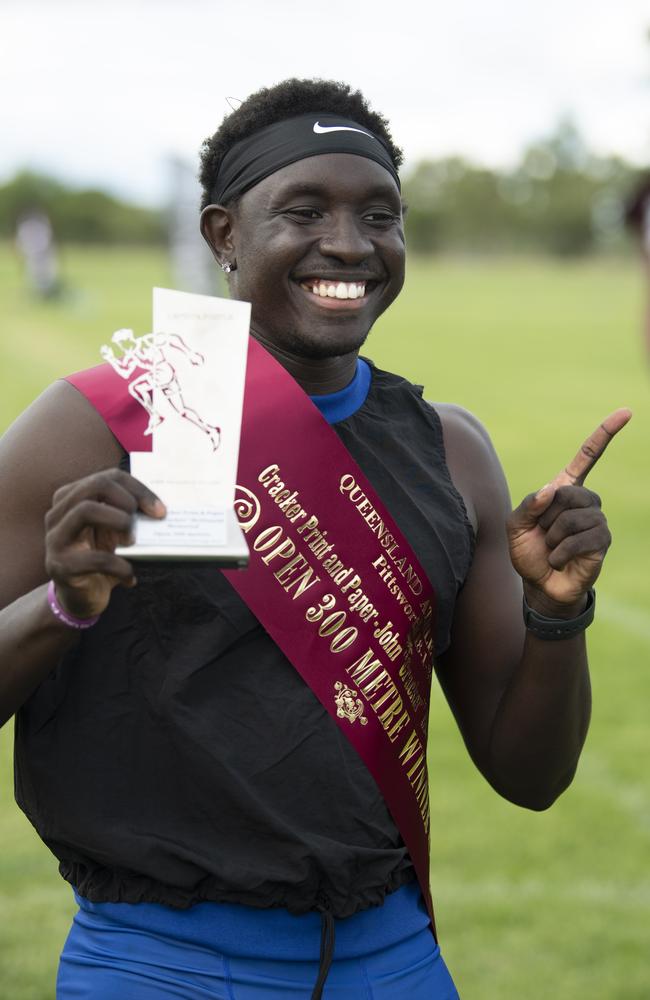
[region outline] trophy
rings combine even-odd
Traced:
[[[151,438],[151,450],[130,452],[131,474],[148,486],[168,507],[164,520],[136,514],[134,545],[119,547],[118,553],[132,560],[211,560],[224,567],[247,566],[248,548],[235,514],[234,505],[251,304],[159,288],[153,288],[153,332],[136,337],[131,330],[117,330],[110,344],[101,349],[102,357],[127,384],[129,394],[143,409],[143,442]]]

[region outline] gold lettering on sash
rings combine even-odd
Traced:
[[[263,557],[262,561],[267,565],[269,565],[271,561],[279,556],[284,559],[288,559],[294,556],[296,551],[295,543],[285,537],[278,545],[274,547],[270,553]]]
[[[274,574],[275,579],[282,584],[285,592],[289,593],[292,588],[297,588],[292,596],[293,600],[297,599],[312,586],[316,583],[320,581],[320,577],[317,576],[302,555],[298,554],[291,559],[285,566],[277,570]],[[287,583],[287,581],[297,570],[303,570],[301,572]]]
[[[320,581],[320,577],[316,575],[311,567],[307,567],[301,574],[284,587],[285,592],[289,592],[294,587],[298,587],[293,596],[293,600],[297,599],[311,587]]]
[[[411,592],[417,596],[422,593],[423,585],[419,577],[405,555],[398,556],[400,546],[393,535],[387,529],[385,524],[367,496],[356,483],[354,476],[345,473],[339,480],[339,491],[348,497],[370,529],[375,534],[399,574],[403,576]]]
[[[415,711],[421,708],[424,709],[425,705],[419,693],[416,682],[410,667],[409,662],[405,659],[402,663],[399,669],[399,676],[403,683]]]
[[[298,501],[299,491],[295,490],[291,491],[280,478],[278,464],[272,464],[261,471],[258,477],[258,481],[265,486],[268,492],[282,513],[293,523],[306,516],[306,512]]]
[[[412,622],[416,620],[417,614],[409,600],[401,589],[396,579],[390,564],[385,556],[381,554],[371,565],[378,570],[379,576],[385,584],[390,593],[394,595],[399,603],[403,607],[406,617]]]
[[[380,660],[376,658],[369,662],[374,655],[373,651],[370,647],[366,653],[346,669],[354,683],[360,684],[378,668],[383,669]]]
[[[276,477],[280,467],[276,464],[272,464],[262,471],[258,477],[258,481],[263,484],[266,484],[273,481]]]
[[[404,709],[403,701],[393,681],[379,659],[375,656],[371,647],[366,652],[347,668],[353,682],[358,685],[361,692],[370,702],[371,707],[377,715],[378,719],[391,742],[395,740],[400,731],[410,722],[409,712]],[[378,711],[389,701],[383,712]]]
[[[255,551],[262,551],[275,545],[278,540],[282,535],[282,528],[279,526],[271,526],[262,530],[253,543],[253,547]]]
[[[390,676],[383,667],[373,678],[363,685],[362,690],[364,695],[369,699],[376,693],[378,689],[388,686],[389,694],[384,693],[376,702],[372,703],[372,707],[377,710],[390,694],[395,689]]]
[[[403,652],[403,647],[398,643],[399,635],[399,631],[391,632],[390,629],[394,622],[389,620],[387,624],[381,628],[377,628],[374,632],[374,636],[379,642],[388,657],[393,661]]]
[[[428,783],[426,763],[426,754],[422,744],[415,731],[412,730],[398,755],[402,766],[406,767],[415,756],[415,761],[406,773],[407,778],[414,792],[427,835],[430,827],[430,817]]]
[[[303,567],[307,565],[307,561],[300,553],[293,558],[283,567],[277,570],[274,574],[275,579],[283,585],[298,568],[302,569]]]
[[[422,756],[423,752],[422,745],[414,729],[409,735],[402,749],[399,754],[399,758],[403,765],[408,764],[412,758],[418,753]]]
[[[406,653],[405,660],[409,664],[415,651],[430,678],[432,674],[432,662],[434,642],[431,630],[433,619],[433,611],[430,600],[426,600],[421,605],[421,614],[414,621],[406,640]]]
[[[362,583],[360,576],[357,574],[353,574],[345,583],[340,585],[342,594],[346,594],[349,589],[356,588]]]
[[[253,543],[253,549],[257,552],[267,552],[262,557],[262,562],[267,566],[276,559],[288,560],[286,564],[274,572],[274,577],[282,586],[287,594],[293,588],[297,588],[292,597],[294,601],[321,579],[308,564],[306,559],[300,554],[296,554],[296,545],[289,537],[283,537],[283,530],[278,524],[262,530]],[[295,572],[300,570],[299,575],[294,576]]]
[[[408,713],[404,708],[402,698],[393,686],[395,693],[395,698],[384,712],[379,716],[379,720],[385,730],[390,741],[394,742],[398,734],[409,721],[410,718]]]
[[[370,707],[390,743],[396,743],[396,756],[414,795],[427,835],[430,823],[425,741],[422,716],[426,717],[426,704],[410,667],[414,654],[429,666],[433,644],[431,635],[432,607],[427,600],[418,609],[412,596],[422,592],[422,583],[406,555],[400,552],[400,545],[353,476],[346,474],[339,479],[339,487],[377,538],[382,551],[371,564],[410,626],[405,638],[391,619],[372,623],[376,648],[369,647],[346,668],[351,684],[338,681],[333,685],[337,717],[365,727],[364,702]],[[283,481],[279,464],[273,463],[259,473],[258,480],[285,519],[286,529],[279,523],[263,528],[251,545],[283,590],[295,601],[322,579],[314,570],[313,561],[317,559],[333,585],[334,592],[323,594],[304,612],[306,620],[336,656],[352,646],[360,638],[358,629],[348,621],[353,613],[367,624],[380,615],[365,591],[361,574],[339,557],[319,517],[306,511],[299,502],[299,492]],[[400,663],[395,679],[389,673],[388,661]],[[293,532],[287,528],[299,521]]]
[[[348,595],[348,600],[351,610],[356,612],[359,616],[361,620],[367,623],[373,618],[378,617],[378,612],[372,603],[362,589],[360,587]]]

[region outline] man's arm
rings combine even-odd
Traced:
[[[4,724],[59,661],[64,652],[76,641],[78,633],[57,620],[47,604],[47,579],[54,578],[59,603],[73,616],[86,619],[101,612],[107,605],[112,588],[118,583],[131,586],[134,576],[129,562],[114,555],[114,547],[129,536],[131,514],[139,507],[160,517],[153,505],[156,498],[138,482],[116,468],[123,451],[92,406],[71,386],[61,381],[52,386],[18,419],[0,442],[0,666],[0,725]]]
[[[513,514],[502,469],[485,431],[473,417],[458,408],[443,406],[437,408],[442,418],[448,464],[454,482],[464,498],[477,535],[474,561],[456,607],[450,648],[437,665],[438,676],[474,762],[494,788],[511,801],[533,809],[547,808],[572,780],[590,720],[590,688],[584,634],[558,641],[542,640],[524,628],[521,597],[524,588],[529,606],[548,618],[572,619],[585,608],[586,594],[598,573],[611,538],[597,497],[564,473],[545,491],[528,497]]]

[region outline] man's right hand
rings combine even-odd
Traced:
[[[74,387],[63,381],[52,384],[10,427],[0,441],[0,701],[0,727],[25,703],[38,686],[59,664],[64,653],[79,640],[79,632],[62,624],[52,613],[47,602],[47,578],[54,580],[58,602],[71,616],[89,619],[105,610],[115,584],[134,585],[133,567],[115,554],[115,547],[130,538],[133,516],[138,510],[155,517],[164,517],[164,508],[144,485],[118,469],[124,452],[98,413]]]
[[[155,518],[163,518],[166,512],[165,506],[155,494],[131,475],[119,469],[111,468],[93,474],[57,489],[45,518],[45,564],[47,573],[55,583],[57,598],[62,607],[75,617],[90,618],[103,612],[108,604],[112,590],[117,584],[132,588],[136,582],[132,565],[125,559],[115,554],[115,547],[133,543],[133,519],[138,511]]]

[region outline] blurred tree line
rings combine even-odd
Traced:
[[[528,146],[514,170],[508,172],[488,169],[457,157],[421,162],[403,184],[407,213],[407,233],[411,249],[425,253],[450,250],[469,252],[541,251],[556,255],[580,255],[599,250],[620,251],[628,244],[624,225],[626,202],[639,180],[641,171],[618,157],[598,157],[589,152],[575,126],[569,121],[563,121],[548,139]]]
[[[407,205],[406,231],[410,248],[420,253],[541,251],[557,255],[580,255],[600,250],[621,251],[626,245],[624,219],[626,199],[637,184],[641,171],[617,157],[598,157],[590,153],[572,122],[562,121],[551,136],[527,148],[512,171],[490,169],[457,157],[420,162],[402,184]],[[167,238],[166,213],[126,203],[99,190],[74,190],[48,177],[24,171],[0,188],[0,235],[12,237],[20,214],[36,208],[47,213],[59,242],[163,244]]]
[[[50,177],[29,171],[22,171],[0,189],[0,234],[4,237],[13,238],[20,217],[35,211],[43,212],[49,219],[58,242],[108,244],[160,244],[166,242],[166,222],[162,212],[127,203],[100,190],[92,189],[80,190],[72,188]]]

